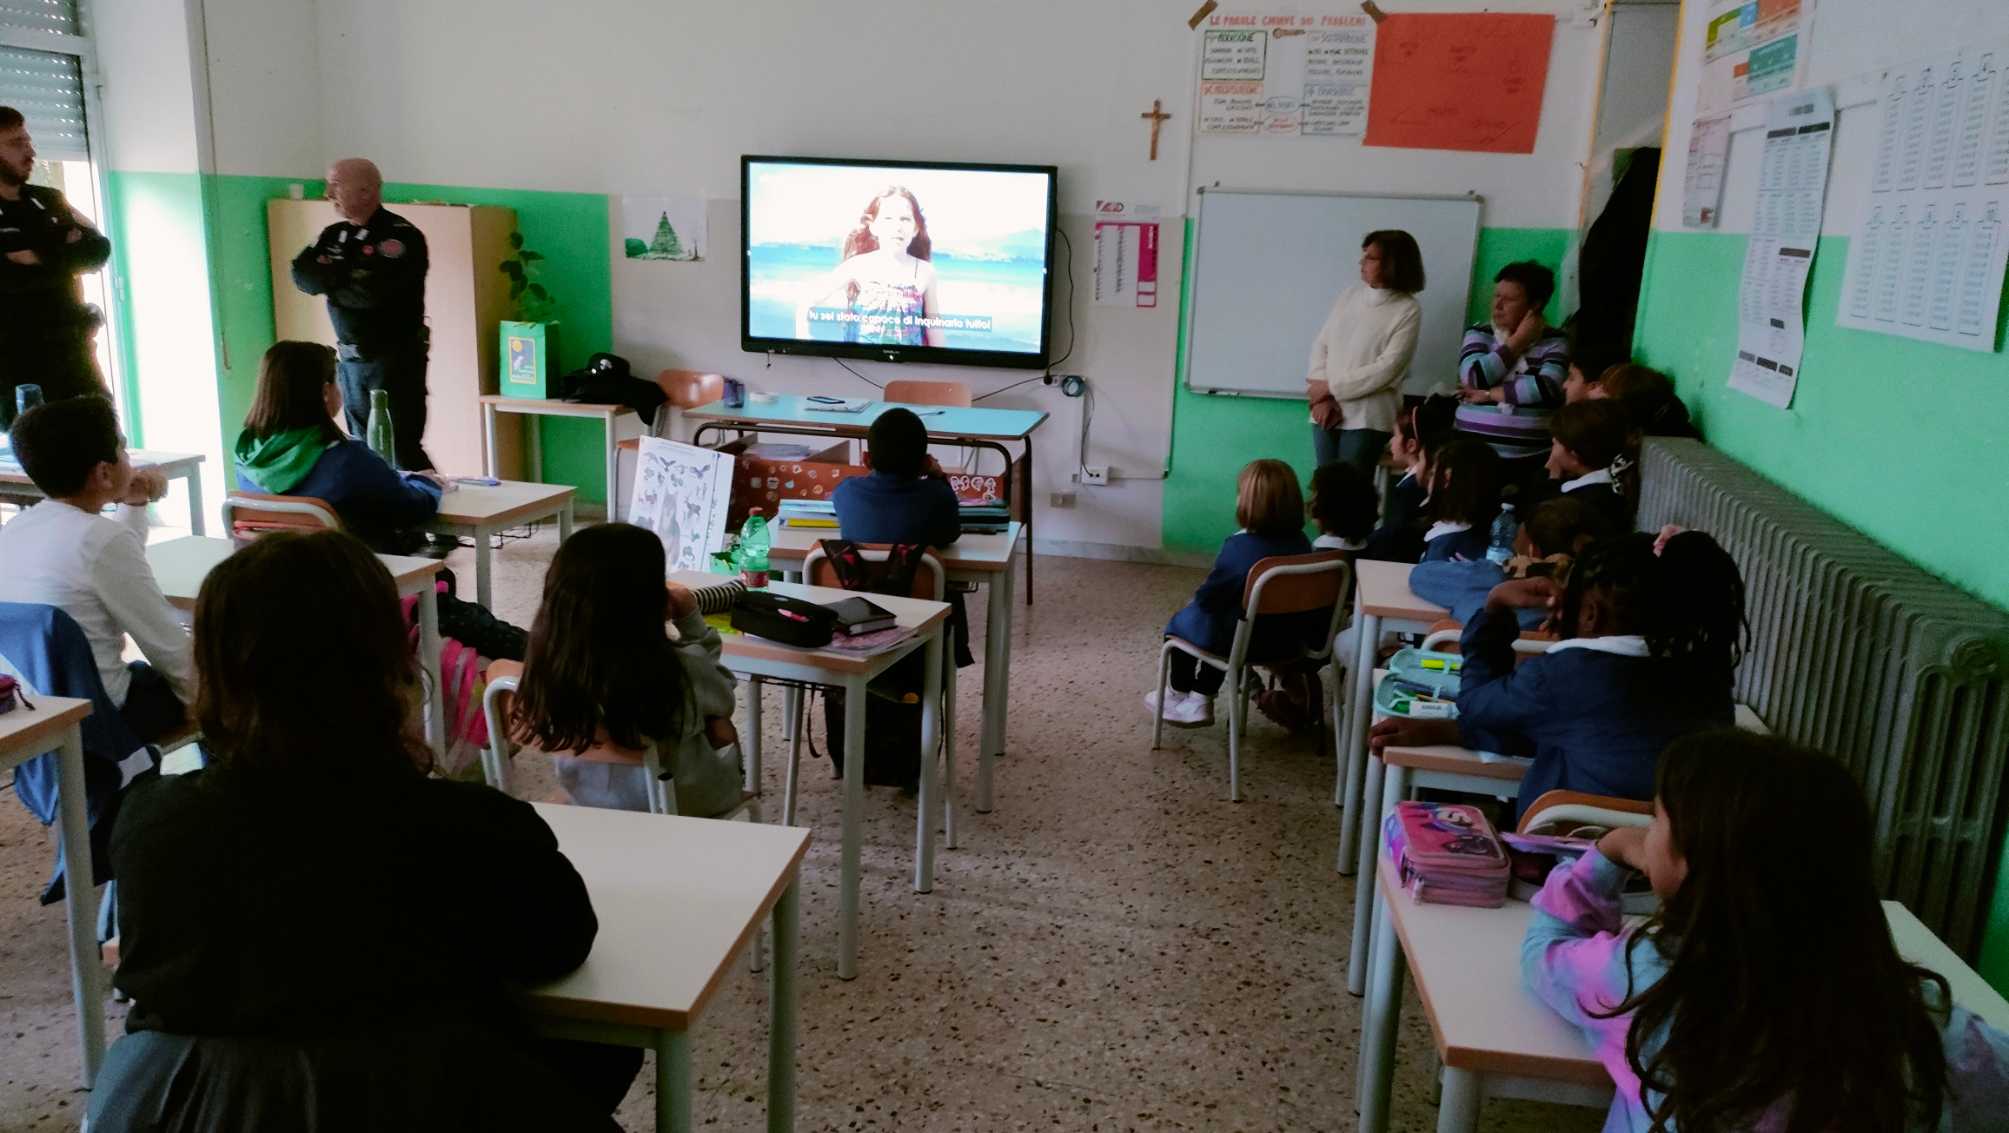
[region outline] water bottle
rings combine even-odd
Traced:
[[[388,390],[374,388],[370,393],[370,410],[367,421],[366,440],[369,447],[394,469],[398,467],[395,456],[394,428],[388,401]]]
[[[1518,529],[1514,504],[1501,504],[1500,511],[1492,523],[1488,549],[1486,555],[1488,561],[1503,567],[1514,554],[1514,545]]]
[[[764,588],[768,582],[771,537],[762,508],[750,508],[741,530],[737,550],[742,580],[751,588]]]
[[[21,414],[44,404],[44,397],[42,388],[39,384],[28,383],[19,385],[16,389],[16,418]]]

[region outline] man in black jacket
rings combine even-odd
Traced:
[[[84,395],[111,397],[97,366],[93,337],[102,320],[101,312],[83,302],[77,276],[98,270],[109,258],[110,242],[84,217],[75,212],[59,190],[28,184],[36,154],[22,114],[10,107],[0,106],[0,428],[10,427],[16,410],[16,386],[38,383],[48,401]]]
[[[396,462],[401,470],[418,471],[434,468],[421,446],[426,420],[428,340],[424,306],[428,254],[424,234],[402,217],[381,207],[382,178],[376,166],[366,159],[350,158],[335,162],[328,170],[326,193],[342,220],[329,226],[291,264],[295,285],[306,294],[325,296],[338,343],[338,376],[349,434],[359,440],[366,436],[372,390],[386,390],[393,425]]]

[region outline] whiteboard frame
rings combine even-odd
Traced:
[[[1477,263],[1478,241],[1483,228],[1485,197],[1473,189],[1462,193],[1338,192],[1311,190],[1277,190],[1224,186],[1218,183],[1195,188],[1194,195],[1201,198],[1201,207],[1193,210],[1192,260],[1184,268],[1189,300],[1182,329],[1185,346],[1178,381],[1189,392],[1204,396],[1290,399],[1298,395],[1285,393],[1197,387],[1191,382],[1191,367],[1195,352],[1198,284],[1202,267],[1202,230],[1204,223],[1204,198],[1208,193],[1278,197],[1313,197],[1368,200],[1405,200],[1471,202],[1476,205],[1472,229],[1473,263]],[[1471,281],[1465,283],[1469,309]]]

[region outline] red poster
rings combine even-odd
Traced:
[[[1365,144],[1374,146],[1532,154],[1538,130],[1555,17],[1547,14],[1389,14],[1378,24]]]

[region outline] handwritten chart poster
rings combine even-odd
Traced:
[[[1714,228],[1719,214],[1731,131],[1729,116],[1699,120],[1693,122],[1683,189],[1683,226],[1693,228]]]
[[[2009,96],[2009,41],[1967,48],[1886,72],[1879,101],[1882,114],[1869,191],[1856,220],[1837,324],[1991,353],[2009,258]]]
[[[1505,153],[1533,153],[1538,130],[1556,17],[1544,14],[1473,13],[1469,14],[1390,14],[1378,26],[1365,145]]]
[[[1107,307],[1156,308],[1158,286],[1159,208],[1120,201],[1098,201],[1095,226],[1094,305]]]
[[[1795,393],[1804,346],[1804,296],[1820,233],[1834,128],[1834,107],[1828,90],[1822,88],[1775,99],[1769,108],[1767,129],[1760,162],[1755,219],[1748,241],[1739,296],[1739,342],[1729,382],[1730,387],[1781,409],[1789,407]]]
[[[1196,115],[1199,133],[1216,135],[1357,136],[1364,130],[1375,46],[1375,25],[1365,14],[1215,13],[1208,18],[1203,34]]]
[[[1803,74],[1814,0],[1709,0],[1697,113],[1717,116],[1739,105],[1794,88]]]

